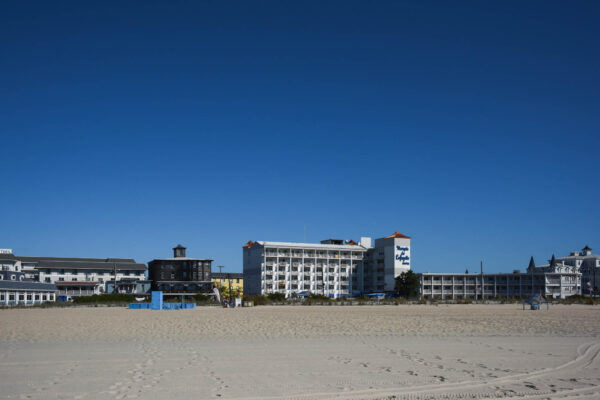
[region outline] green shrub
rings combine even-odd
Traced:
[[[131,294],[101,294],[103,295],[81,296],[77,297],[73,297],[73,302],[77,304],[95,304],[118,303],[129,303],[136,302],[135,295]]]
[[[286,300],[286,298],[284,294],[280,293],[272,293],[267,296],[269,300],[270,300],[273,302],[285,302]]]
[[[266,296],[262,295],[244,295],[243,297],[243,301],[252,301],[255,306],[260,305],[264,305],[271,304],[272,300]]]
[[[206,303],[211,301],[212,299],[212,297],[201,294],[197,294],[193,296],[193,299],[198,303]]]
[[[580,304],[593,305],[597,303],[597,301],[593,298],[584,296],[577,294],[558,301],[563,304]]]

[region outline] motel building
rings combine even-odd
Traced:
[[[439,273],[426,273],[420,274],[420,297],[426,299],[450,299],[448,300],[471,298],[477,300],[495,298],[520,298],[529,297],[534,294],[541,294],[547,298],[563,299],[573,295],[581,295],[584,281],[592,282],[600,267],[600,256],[591,255],[591,249],[587,247],[581,253],[575,252],[569,256],[557,259],[553,256],[547,265],[536,266],[532,256],[526,273],[516,269],[511,273],[505,273],[487,274],[483,273],[467,274]],[[586,267],[584,279],[582,277],[582,267]]]
[[[261,241],[250,241],[243,246],[243,290],[246,295],[267,295],[273,293],[282,293],[288,298],[297,295],[317,294],[333,298],[358,296],[374,292],[393,293],[395,289],[395,277],[410,269],[410,238],[396,231],[393,235],[375,240],[375,246],[370,237],[362,237],[358,243],[352,240],[330,239],[324,240],[319,243],[304,243]]]

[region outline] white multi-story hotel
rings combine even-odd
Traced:
[[[528,297],[534,294],[541,294],[548,298],[564,298],[574,295],[591,293],[596,284],[600,282],[600,256],[592,254],[590,248],[586,246],[581,252],[573,252],[570,256],[561,258],[552,257],[548,265],[536,266],[532,258],[526,272],[515,271],[511,273],[485,274],[481,273],[476,274],[428,273],[420,274],[420,294],[421,298],[460,299],[468,298],[481,299],[498,297],[511,298],[519,298]]]
[[[288,297],[302,293],[313,293],[335,298],[352,296],[374,291],[389,292],[394,290],[394,278],[404,271],[410,269],[410,238],[397,232],[393,235],[376,240],[373,248],[370,238],[362,237],[359,243],[334,239],[324,240],[320,244],[264,241],[249,242],[243,246],[244,293],[248,295],[281,293]]]

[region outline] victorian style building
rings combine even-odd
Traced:
[[[186,256],[186,247],[179,245],[173,249],[175,255],[171,258],[156,259],[149,262],[148,265],[149,278],[152,283],[152,289],[167,292],[211,292],[213,287],[211,280],[211,267],[212,259],[202,259],[190,258]]]

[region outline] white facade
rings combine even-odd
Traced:
[[[539,293],[548,298],[565,298],[572,295],[581,294],[581,274],[569,272],[559,273],[519,273],[483,274],[461,274],[429,273],[421,274],[420,285],[420,297],[430,299],[434,298],[445,299],[463,299],[468,298],[479,299],[502,298],[525,298]]]
[[[352,241],[346,242],[332,239],[324,241],[320,244],[258,241],[246,244],[243,249],[244,293],[267,295],[271,293],[282,293],[289,297],[299,293],[309,293],[322,295],[334,298],[355,296],[375,292],[393,292],[395,288],[395,278],[403,272],[410,269],[410,237],[397,233],[375,241],[375,246],[371,247],[371,238],[363,237],[358,244]]]
[[[289,297],[299,293],[314,293],[334,298],[351,296],[353,278],[362,273],[363,261],[367,249],[359,245],[312,244],[304,243],[274,242],[258,241],[248,243],[243,250],[244,293],[267,295],[273,293],[281,293]]]
[[[75,258],[16,256],[9,252],[0,252],[0,263],[2,271],[10,268],[21,275],[21,279],[44,283],[58,285],[59,295],[81,296],[105,293],[107,282],[116,280],[120,283],[126,281],[145,281],[146,266],[135,262],[133,259],[112,258]],[[8,275],[4,274],[6,278],[11,278],[13,274]]]
[[[370,292],[393,292],[395,289],[395,278],[402,273],[411,269],[410,237],[401,234],[397,232],[393,235],[375,240],[375,247],[370,251],[365,276],[365,291]]]
[[[586,246],[582,252],[573,252],[569,257],[553,258],[547,265],[535,266],[532,259],[526,272],[521,272],[493,274],[461,274],[429,273],[421,274],[420,287],[420,295],[424,298],[434,298],[447,299],[470,298],[477,299],[499,297],[514,297],[519,298],[528,297],[535,294],[541,294],[548,298],[564,298],[574,295],[586,294],[588,284],[593,289],[594,281],[600,285],[600,256],[592,254],[590,249]]]
[[[570,267],[574,267],[578,269],[582,276],[582,293],[587,295],[591,294],[600,295],[600,255],[592,254],[592,249],[586,246],[579,252],[573,252],[567,257],[556,258],[555,262],[559,265]]]
[[[47,302],[52,302],[56,301],[56,290],[55,289],[35,287],[37,285],[26,285],[30,282],[20,282],[19,287],[11,287],[4,283],[0,282],[0,306],[25,305],[35,305]]]

